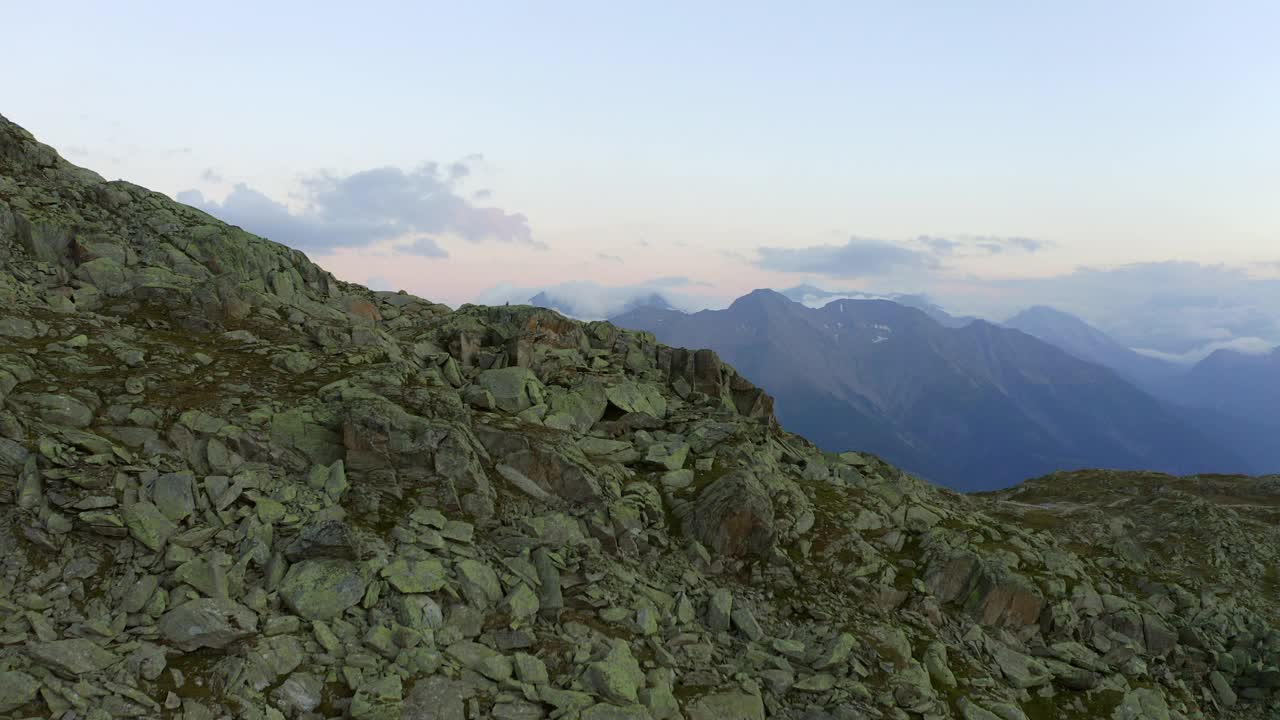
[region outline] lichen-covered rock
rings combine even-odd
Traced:
[[[690,720],[762,720],[766,717],[763,704],[759,696],[740,692],[728,692],[707,695],[693,701],[686,709],[686,717]]]
[[[931,564],[925,576],[925,581],[931,592],[943,603],[958,602],[985,625],[1019,627],[1037,622],[1044,604],[1041,592],[1024,579],[1000,565],[984,561],[974,553],[960,553]]]
[[[77,638],[44,642],[31,643],[25,646],[25,652],[32,660],[59,675],[70,679],[104,670],[118,663],[122,658],[87,639]]]
[[[22,707],[35,699],[41,687],[40,681],[28,674],[20,671],[0,671],[0,712],[6,713]]]
[[[762,557],[771,550],[777,536],[774,520],[773,504],[766,490],[750,471],[740,470],[726,474],[702,489],[695,499],[682,510],[681,523],[686,532],[717,556],[733,557],[748,556]]]
[[[645,678],[626,641],[617,640],[612,642],[608,651],[601,659],[589,664],[586,671],[586,680],[593,693],[615,704],[634,704],[638,702],[638,691],[644,684]]]
[[[176,525],[155,505],[149,502],[139,502],[125,509],[125,522],[131,536],[145,547],[153,551],[159,551],[164,545],[168,539],[176,530]]]
[[[161,617],[157,627],[164,639],[187,652],[201,648],[223,648],[232,643],[253,635],[258,630],[258,617],[252,610],[227,599],[203,598],[189,601],[170,610]]]
[[[478,386],[492,395],[496,407],[502,411],[514,414],[542,403],[544,395],[542,385],[535,374],[526,367],[510,367],[501,369],[483,371],[475,380]]]
[[[356,604],[364,596],[366,583],[357,566],[352,561],[337,559],[309,559],[293,565],[280,583],[280,595],[289,608],[302,617],[311,620],[326,620],[339,616],[348,608]]]
[[[447,583],[444,566],[436,559],[411,560],[398,559],[380,570],[380,575],[401,593],[425,593],[437,591]]]

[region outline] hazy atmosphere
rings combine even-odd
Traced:
[[[449,304],[513,298],[556,285],[608,313],[613,299],[664,287],[683,308],[720,307],[752,288],[810,283],[831,290],[925,293],[951,312],[1001,319],[1030,304],[1049,304],[1078,314],[1139,349],[1192,360],[1221,345],[1251,351],[1280,344],[1280,203],[1279,95],[1273,91],[1280,64],[1272,47],[1280,12],[1273,3],[1069,3],[1050,10],[1012,2],[912,4],[803,3],[781,17],[770,3],[702,4],[495,3],[237,4],[172,11],[165,3],[16,5],[9,21],[30,30],[7,40],[13,52],[41,58],[39,73],[18,73],[6,82],[5,110],[82,164],[147,185],[272,239],[297,247],[347,280],[411,291]],[[62,37],[57,54],[41,50],[50,35]],[[69,5],[83,21],[66,26]],[[147,17],[146,39],[133,31]]]
[[[572,2],[40,2],[8,3],[0,15],[6,71],[0,84],[0,718],[252,720],[1280,720],[1280,4],[1273,2]]]

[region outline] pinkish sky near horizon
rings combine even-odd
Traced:
[[[567,284],[613,298],[658,287],[688,308],[721,306],[751,289],[811,283],[828,289],[925,293],[952,311],[1000,319],[1031,303],[1048,303],[1079,314],[1134,346],[1175,355],[1228,347],[1257,351],[1280,343],[1280,203],[1279,93],[1280,53],[1271,36],[1280,20],[1274,3],[1082,2],[1052,6],[993,0],[974,4],[825,2],[775,3],[407,3],[233,3],[174,12],[168,3],[35,2],[9,8],[11,54],[40,58],[40,72],[10,76],[1,111],[80,165],[159,190],[264,236],[297,247],[344,279],[411,292],[453,305]]]

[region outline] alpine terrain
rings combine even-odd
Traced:
[[[405,293],[377,292],[339,281],[300,254],[125,181],[104,182],[0,117],[0,716],[29,718],[236,718],[714,720],[909,718],[982,720],[1260,718],[1280,713],[1279,484],[1278,479],[1089,471],[1053,474],[994,494],[966,496],[929,484],[857,449],[881,429],[841,417],[843,446],[826,452],[778,426],[771,397],[750,381],[770,368],[762,355],[746,378],[710,351],[665,347],[651,333],[577,321],[531,306],[449,308]],[[1022,335],[976,323],[937,343],[1040,357],[1080,380],[1079,390],[1041,401],[1070,402],[1077,413],[1128,389]],[[1051,432],[1054,424],[998,425],[999,432]],[[956,403],[994,402],[979,383]],[[874,348],[873,326],[847,331]],[[998,364],[1003,382],[1035,384]],[[1125,429],[1119,416],[1097,438]]]
[[[807,307],[771,290],[757,290],[738,299],[728,309],[690,314],[645,307],[611,319],[620,326],[650,331],[667,344],[709,346],[777,397],[778,418],[787,429],[804,434],[825,450],[868,449],[928,478],[962,490],[991,490],[1055,470],[1100,467],[1188,473],[1252,470],[1247,463],[1160,402],[1109,369],[1078,358],[1026,334],[978,320],[948,327],[921,310],[885,300],[836,300],[818,308]]]

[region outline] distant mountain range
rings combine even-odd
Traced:
[[[1175,376],[1185,372],[1186,368],[1165,360],[1143,355],[1121,344],[1102,331],[1075,316],[1047,306],[1034,306],[1019,313],[1003,323],[1006,327],[1017,329],[1058,347],[1079,358],[1111,368],[1129,380],[1149,391],[1165,386]]]
[[[1022,330],[1081,358],[1109,367],[1163,401],[1171,410],[1218,444],[1245,459],[1253,473],[1280,473],[1280,348],[1262,356],[1223,349],[1216,351],[1190,368],[1138,353],[1120,344],[1101,330],[1070,314],[1040,305],[1024,311],[1006,321],[1005,325]]]
[[[829,291],[810,285],[805,284],[779,291],[782,296],[811,308],[820,308],[833,301],[841,299],[866,300],[887,300],[902,305],[919,309],[939,323],[948,327],[962,327],[978,319],[970,316],[962,317],[953,316],[923,295],[894,293],[882,295],[865,293],[858,291]]]
[[[611,319],[622,327],[650,330],[665,344],[712,348],[776,397],[778,417],[788,429],[808,436],[827,450],[866,449],[923,475],[961,490],[990,489],[1056,470],[1087,467],[1148,468],[1178,473],[1246,471],[1252,469],[1247,461],[1188,421],[1185,414],[1140,389],[1122,374],[1022,331],[968,318],[943,323],[926,310],[885,299],[838,299],[813,308],[791,298],[811,295],[804,286],[785,291],[758,290],[740,298],[727,309],[689,314],[653,306],[638,307]]]

